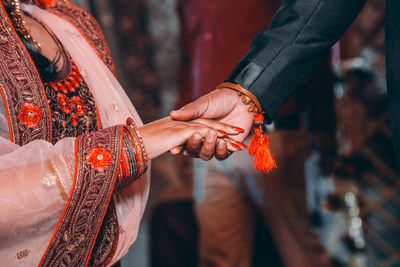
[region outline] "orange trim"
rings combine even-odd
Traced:
[[[114,179],[113,188],[112,186],[111,192],[109,196],[107,207],[104,212],[99,229],[98,229],[94,240],[96,240],[98,236],[101,226],[103,223],[104,218],[108,208],[111,198],[113,194],[112,192],[114,191],[115,186],[117,178],[118,169],[116,166],[116,171]],[[95,242],[93,242],[92,246],[89,253],[89,256],[85,265],[85,267],[88,265],[90,258],[91,255],[95,244]],[[122,145],[123,133],[123,127],[119,127],[121,128],[120,138],[121,142]],[[119,166],[119,157],[118,159],[117,166]],[[118,248],[118,243],[117,246]],[[114,253],[115,255],[115,252]]]
[[[58,14],[55,13],[50,11],[51,13],[56,16],[62,19],[67,22],[77,30],[83,37],[92,48],[95,52],[98,57],[101,61],[102,62],[106,65],[106,64],[103,60],[103,59],[100,55],[97,49],[94,47],[90,41],[82,31],[70,21],[67,19],[63,17]],[[113,72],[114,76],[116,75]],[[113,61],[112,64],[114,64]],[[112,72],[111,69],[110,71]]]
[[[44,87],[43,83],[40,77],[40,75],[33,60],[32,59],[28,51],[25,46],[22,42],[15,29],[4,7],[2,3],[0,3],[1,7],[3,10],[10,24],[11,28],[16,36],[20,42],[23,48],[26,52],[26,54],[31,62],[39,78],[40,83],[43,91],[44,96],[46,100],[46,104],[48,108],[49,113],[49,117],[50,133],[50,139],[49,141],[51,144],[52,140],[52,119],[51,121],[52,115],[51,110],[49,104],[49,103]]]
[[[100,29],[99,33],[103,41],[107,46],[109,51],[110,51],[111,57],[112,58],[111,50],[110,49],[107,41],[106,40],[103,32],[100,25],[97,20],[88,10],[84,9],[86,11],[93,21],[95,21],[97,25]],[[71,1],[69,0],[68,2],[76,7],[80,9],[82,9],[82,8]],[[112,59],[111,63],[114,70],[115,70],[115,65],[113,60]]]
[[[2,87],[0,85],[0,92],[3,99],[3,101],[4,103],[7,116],[9,129],[10,139],[11,142],[15,142],[14,141],[12,130],[13,130],[12,128],[10,115],[8,111],[8,107],[4,92],[3,91]]]
[[[70,204],[73,194],[75,187],[77,175],[78,158],[77,156],[78,150],[77,143],[78,139],[76,137],[75,144],[75,169],[74,180],[68,202],[64,210],[63,214],[61,218],[54,234],[47,248],[40,261],[38,266],[41,266],[42,262],[43,262],[44,258],[48,251],[55,238],[58,231],[60,227],[66,212]]]
[[[99,110],[97,104],[95,104],[96,108],[96,113],[98,124],[98,130],[101,130],[102,129],[102,125],[100,117]]]

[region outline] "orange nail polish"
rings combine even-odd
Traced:
[[[237,141],[237,144],[246,149],[248,148],[244,143]]]
[[[244,129],[237,127],[232,127],[232,129],[238,132],[243,133],[245,132]]]
[[[226,132],[221,130],[217,130],[218,133],[225,135],[230,135]]]
[[[233,147],[238,150],[240,151],[243,149],[241,147],[233,143],[231,144],[232,146]]]

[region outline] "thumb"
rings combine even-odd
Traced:
[[[201,117],[204,113],[207,108],[207,101],[204,100],[204,98],[200,98],[200,99],[185,106],[178,110],[171,111],[170,114],[171,117],[176,120],[185,121],[196,119]]]

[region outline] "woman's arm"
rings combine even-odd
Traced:
[[[208,141],[203,139],[211,133],[217,137],[221,138],[225,137],[225,142],[231,152],[238,151],[237,145],[241,146],[242,144],[233,140],[227,138],[229,136],[241,134],[241,129],[222,123],[205,119],[199,119],[192,121],[185,122],[173,120],[169,117],[167,117],[145,125],[139,128],[150,160],[170,150],[171,148],[179,146],[185,143],[191,135],[196,134],[200,140]]]
[[[32,253],[31,262],[38,262],[47,247],[48,251],[43,259],[43,264],[60,262],[60,257],[80,255],[68,252],[62,254],[51,248],[66,245],[61,230],[73,231],[74,227],[70,229],[70,224],[79,223],[88,227],[85,231],[88,238],[81,247],[90,249],[109,203],[115,184],[129,177],[121,169],[121,159],[126,149],[132,149],[139,153],[139,158],[145,158],[139,147],[144,147],[148,151],[149,159],[153,158],[186,141],[189,136],[195,133],[205,134],[212,129],[206,125],[194,122],[183,123],[166,118],[144,126],[139,129],[132,129],[143,138],[143,145],[134,141],[130,144],[124,143],[124,136],[131,133],[123,126],[116,126],[81,136],[77,138],[66,138],[54,145],[44,141],[38,140],[21,147],[15,145],[4,138],[0,138],[0,211],[2,215],[0,222],[0,240],[11,247],[28,246]],[[143,173],[145,168],[137,170],[135,177],[128,178],[129,182],[133,181]],[[215,124],[218,129],[232,132],[228,126],[220,128]],[[34,240],[39,240],[33,249],[29,244]],[[5,259],[12,261],[16,258],[4,255]],[[133,164],[140,165],[139,161],[135,156]],[[0,249],[0,259],[3,256]],[[225,135],[219,132],[220,137]]]

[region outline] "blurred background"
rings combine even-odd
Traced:
[[[280,112],[276,121],[267,128],[272,144],[272,151],[277,157],[278,169],[269,175],[255,173],[246,152],[241,152],[224,162],[213,161],[207,164],[165,154],[153,162],[150,198],[137,241],[122,262],[122,266],[270,266],[305,267],[321,266],[400,267],[400,181],[395,172],[386,98],[384,39],[385,0],[370,0],[356,21],[340,42],[327,52],[316,69],[304,82]],[[91,11],[101,24],[112,51],[119,79],[144,121],[149,122],[168,115],[169,111],[185,104],[212,90],[224,80],[249,47],[256,33],[266,28],[280,5],[281,0],[77,0],[76,3]]]

